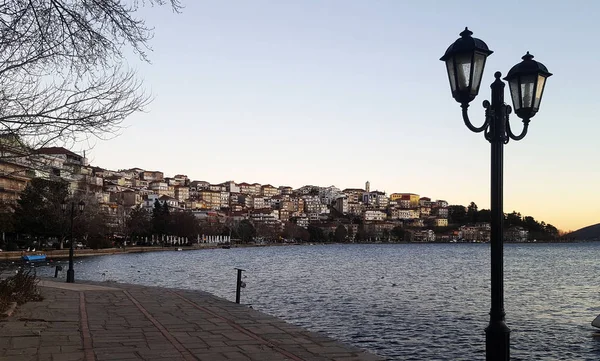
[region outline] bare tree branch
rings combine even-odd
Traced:
[[[133,72],[122,65],[125,51],[133,51],[143,61],[148,62],[149,43],[153,35],[153,29],[136,16],[140,7],[169,5],[173,11],[178,12],[182,9],[180,0],[0,0],[0,136],[16,137],[30,150],[49,145],[72,144],[81,138],[115,136],[119,131],[125,118],[135,112],[142,111],[152,98],[142,89],[142,83]]]

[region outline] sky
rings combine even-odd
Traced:
[[[163,171],[167,177],[182,173],[193,179],[217,183],[230,180],[299,187],[306,184],[344,188],[362,188],[370,180],[371,188],[387,192],[409,192],[458,204],[476,203],[480,209],[490,207],[490,146],[481,133],[471,133],[462,122],[460,105],[452,98],[444,63],[438,60],[466,25],[495,52],[487,60],[479,96],[471,103],[470,116],[475,126],[483,123],[482,101],[488,99],[495,70],[505,74],[528,50],[554,74],[547,82],[539,113],[531,120],[528,134],[522,141],[509,143],[505,148],[504,171],[504,212],[518,211],[564,230],[573,230],[600,222],[599,120],[596,107],[599,81],[597,40],[600,2],[590,1],[412,1],[335,0],[211,1],[182,0],[185,7],[179,15],[162,6],[143,9],[137,14],[155,29],[149,65],[130,55],[127,60],[155,98],[145,112],[129,116],[119,137],[90,143],[85,153],[93,165],[111,169],[140,168]],[[521,120],[514,115],[511,119],[512,129],[520,131]],[[507,87],[504,99],[511,103]]]

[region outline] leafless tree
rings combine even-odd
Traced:
[[[50,145],[68,145],[88,137],[104,138],[117,135],[124,119],[132,113],[143,110],[150,100],[135,72],[125,67],[125,54],[133,51],[143,62],[148,62],[149,43],[153,36],[153,29],[138,17],[138,10],[145,6],[170,6],[173,11],[178,12],[183,8],[178,0],[0,0],[0,135],[23,143],[23,148],[32,149]]]

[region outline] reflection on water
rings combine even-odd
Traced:
[[[236,266],[246,269],[246,287],[242,292],[242,301],[260,310],[314,331],[322,331],[337,339],[397,360],[471,360],[484,358],[485,340],[484,329],[488,322],[489,302],[489,244],[414,244],[410,245],[351,245],[301,246],[205,250],[201,251],[147,253],[96,257],[77,260],[76,279],[105,280],[161,286],[204,290],[230,300],[235,298]],[[505,282],[507,322],[511,330],[511,355],[513,360],[600,360],[600,338],[595,337],[590,323],[600,312],[600,243],[545,245],[541,244],[507,245],[505,252]],[[53,268],[48,267],[38,270],[44,275],[53,276]]]

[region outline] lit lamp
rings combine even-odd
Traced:
[[[453,98],[461,104],[464,123],[472,132],[484,132],[484,136],[491,144],[491,301],[490,322],[486,329],[486,360],[509,360],[510,340],[510,331],[505,322],[503,276],[503,147],[510,139],[521,140],[527,133],[530,120],[538,111],[546,82],[546,79],[552,75],[544,65],[534,60],[532,55],[528,53],[522,57],[522,62],[512,67],[504,79],[508,82],[516,115],[523,120],[524,127],[520,135],[512,134],[508,117],[512,110],[510,106],[504,103],[504,90],[505,84],[500,78],[501,72],[494,73],[495,80],[491,85],[491,103],[487,100],[483,102],[485,113],[485,121],[481,127],[474,127],[468,117],[468,105],[478,94],[487,56],[493,53],[482,40],[471,37],[473,33],[466,28],[460,33],[461,37],[450,46],[440,60],[445,61]]]
[[[67,273],[67,278],[66,283],[74,283],[74,271],[73,266],[74,248],[73,229],[75,210],[75,202],[71,202],[70,219],[70,237],[69,260],[69,267]],[[78,209],[81,214],[85,208],[85,204],[82,200],[78,202]],[[61,204],[61,208],[64,213],[67,209],[67,204],[64,200]]]

